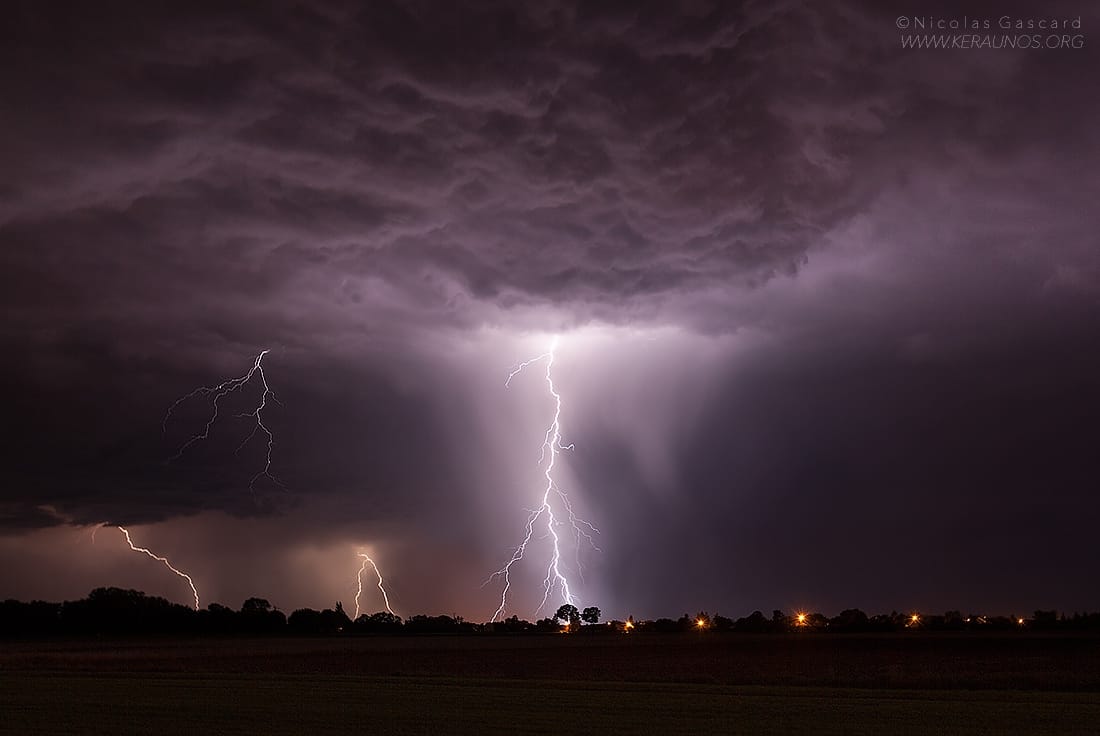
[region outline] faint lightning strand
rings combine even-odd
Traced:
[[[375,562],[366,553],[358,553],[359,557],[363,558],[363,562],[358,573],[358,589],[355,598],[355,616],[353,620],[357,620],[360,615],[360,600],[363,590],[362,576],[365,571],[368,564],[372,567],[377,577],[377,587],[381,592],[384,602],[386,610],[391,614],[395,615],[390,605],[387,592],[384,587],[383,578]]]
[[[257,431],[261,431],[267,436],[266,447],[265,465],[263,469],[255,474],[250,481],[249,488],[253,488],[256,481],[261,477],[266,477],[277,485],[284,486],[281,482],[271,474],[272,452],[274,445],[273,435],[269,429],[263,422],[261,413],[266,406],[269,396],[274,403],[279,403],[277,398],[267,383],[261,362],[263,357],[270,350],[263,350],[257,358],[253,370],[258,373],[264,389],[258,406],[251,412],[237,415],[241,417],[251,416],[255,421],[252,431],[238,447],[235,452],[239,452],[255,435]]]
[[[525,521],[523,541],[515,548],[511,557],[504,566],[489,577],[485,584],[500,576],[504,581],[500,605],[492,617],[492,622],[503,616],[512,582],[511,578],[512,566],[523,559],[534,533],[535,525],[545,516],[547,534],[552,540],[552,551],[543,583],[543,597],[536,614],[544,608],[555,589],[559,590],[563,601],[571,606],[576,604],[569,582],[561,566],[561,539],[556,528],[561,523],[555,513],[552,501],[555,496],[560,499],[578,546],[577,553],[578,574],[580,569],[579,546],[582,537],[598,550],[590,533],[600,533],[596,527],[576,516],[566,493],[555,482],[553,475],[556,459],[561,450],[573,450],[573,444],[565,445],[562,440],[560,422],[562,399],[553,382],[552,371],[557,343],[556,337],[547,352],[523,362],[511,371],[505,383],[508,388],[512,379],[528,367],[540,361],[546,361],[545,379],[555,407],[552,420],[545,433],[539,460],[546,482],[540,505],[532,510]]]
[[[599,530],[589,522],[577,516],[573,510],[567,494],[559,488],[554,487],[568,514],[571,527],[574,531],[575,545],[575,562],[579,579],[584,583],[583,566],[580,559],[581,539],[585,539],[592,549],[598,552],[602,551],[595,541],[591,534],[581,527],[586,527],[590,532],[599,534]],[[571,444],[568,449],[573,449]]]
[[[183,403],[197,396],[212,396],[212,413],[201,431],[187,440],[177,451],[172,460],[179,459],[190,446],[200,441],[208,439],[211,430],[219,416],[219,400],[248,384],[254,376],[258,375],[263,388],[259,403],[252,411],[235,415],[239,418],[249,417],[253,419],[252,430],[236,449],[234,454],[239,453],[259,431],[267,437],[264,467],[252,477],[249,483],[249,489],[254,490],[255,483],[264,476],[280,487],[285,488],[284,484],[271,473],[272,455],[274,444],[273,434],[263,420],[262,412],[267,406],[268,399],[279,404],[277,397],[267,382],[262,363],[264,357],[271,351],[265,348],[257,356],[252,367],[243,376],[232,378],[214,386],[200,387],[178,399],[169,407],[162,423],[163,431],[167,433],[167,426],[174,410]]]
[[[194,597],[194,606],[197,611],[200,607],[199,594],[191,577],[187,574],[174,567],[165,557],[159,556],[153,553],[147,548],[139,547],[134,544],[128,530],[121,526],[116,527],[122,532],[129,546],[133,551],[143,553],[155,560],[161,562],[170,570],[177,575],[185,579],[190,587]]]

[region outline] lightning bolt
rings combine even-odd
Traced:
[[[377,578],[377,586],[381,593],[385,604],[386,610],[390,613],[395,615],[390,605],[387,593],[383,584],[383,578],[375,562],[366,554],[361,552],[357,555],[364,559],[358,573],[358,589],[355,598],[355,616],[353,620],[357,620],[360,615],[360,600],[363,590],[363,585],[362,576],[366,569],[368,564],[372,567]]]
[[[200,387],[181,397],[169,406],[162,423],[162,428],[165,434],[173,411],[185,402],[196,397],[211,397],[212,413],[201,431],[182,444],[171,460],[177,460],[195,443],[208,439],[211,430],[219,417],[219,400],[241,389],[251,381],[254,376],[258,376],[263,389],[259,402],[252,411],[236,414],[236,418],[253,418],[252,430],[238,446],[234,453],[236,454],[248,444],[257,433],[262,433],[266,438],[266,454],[264,467],[252,477],[249,483],[249,490],[254,492],[255,484],[260,478],[265,477],[281,488],[286,488],[271,472],[274,437],[268,426],[264,423],[262,413],[269,399],[276,404],[280,403],[267,382],[262,363],[263,359],[271,350],[265,348],[256,356],[253,366],[242,376],[229,379],[214,386]]]
[[[136,552],[143,553],[153,559],[162,563],[170,570],[178,576],[184,578],[190,587],[194,597],[194,606],[197,611],[200,607],[199,594],[191,577],[175,567],[164,557],[155,554],[146,548],[136,546],[132,540],[129,531],[121,526],[117,527],[124,536],[129,547]]]
[[[506,388],[510,386],[511,380],[533,364],[545,361],[545,379],[549,393],[554,401],[553,417],[545,433],[538,464],[542,468],[546,483],[539,506],[530,510],[524,526],[524,537],[504,566],[492,574],[485,584],[499,577],[504,579],[500,605],[490,620],[495,621],[503,617],[512,583],[511,575],[513,566],[523,559],[538,523],[544,519],[548,535],[552,542],[552,550],[543,583],[543,597],[535,615],[544,608],[555,589],[559,590],[563,603],[576,605],[576,600],[567,577],[562,568],[561,537],[557,528],[566,523],[558,518],[567,518],[576,543],[578,576],[581,569],[579,557],[580,541],[582,537],[599,552],[592,535],[600,533],[598,529],[575,514],[567,494],[556,482],[553,475],[556,461],[561,451],[574,449],[572,444],[564,445],[562,441],[560,419],[562,408],[562,399],[553,382],[552,371],[558,339],[554,337],[547,352],[521,363],[511,371],[505,383]],[[560,503],[560,513],[555,512],[555,503]]]

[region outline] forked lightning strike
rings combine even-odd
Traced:
[[[366,553],[358,553],[359,557],[363,558],[363,562],[358,573],[358,589],[355,598],[355,616],[353,620],[357,620],[360,615],[360,600],[363,590],[362,576],[365,571],[368,564],[372,567],[378,580],[377,585],[382,595],[386,610],[391,614],[395,615],[390,605],[387,592],[384,587],[383,582],[383,578],[375,562]]]
[[[505,383],[508,388],[512,379],[533,364],[542,361],[546,363],[545,378],[549,392],[554,400],[553,418],[545,433],[538,465],[542,468],[546,483],[539,506],[531,510],[524,527],[524,539],[504,566],[490,576],[486,583],[499,576],[504,579],[500,605],[490,620],[495,621],[503,616],[512,582],[511,577],[513,565],[523,559],[540,519],[545,518],[548,535],[552,542],[552,551],[543,583],[543,598],[535,613],[541,611],[555,589],[559,590],[564,604],[577,605],[568,579],[562,568],[561,553],[561,540],[557,528],[566,522],[558,520],[560,515],[567,518],[577,546],[577,568],[580,575],[579,547],[582,536],[598,552],[591,533],[600,533],[592,524],[576,516],[567,495],[553,479],[554,464],[561,450],[573,450],[573,445],[562,444],[560,421],[562,400],[554,385],[552,374],[557,338],[554,338],[548,351],[521,363],[510,373]],[[563,514],[555,514],[554,505],[559,500]]]
[[[143,553],[153,559],[162,563],[170,570],[178,576],[184,578],[190,587],[194,597],[194,606],[197,611],[200,607],[199,594],[191,577],[175,567],[164,557],[155,554],[146,548],[136,546],[132,540],[129,531],[125,528],[121,526],[116,526],[124,536],[129,547],[136,552]]]
[[[263,388],[258,405],[251,411],[236,415],[239,419],[249,417],[253,419],[252,430],[236,449],[235,454],[251,441],[258,431],[266,436],[266,453],[264,467],[253,476],[249,483],[249,490],[254,491],[255,484],[261,477],[265,477],[280,487],[285,487],[271,472],[274,436],[263,420],[262,412],[267,406],[268,399],[279,404],[278,399],[267,383],[262,364],[263,358],[271,351],[265,348],[257,356],[252,367],[243,376],[232,378],[214,386],[200,387],[178,399],[169,407],[162,423],[163,430],[167,434],[167,426],[174,410],[186,401],[199,396],[211,396],[212,413],[201,431],[182,444],[172,459],[179,459],[189,447],[198,442],[208,439],[211,430],[219,417],[219,400],[247,385],[254,376],[258,376]]]

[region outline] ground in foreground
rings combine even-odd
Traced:
[[[1090,638],[741,637],[402,637],[310,639],[90,640],[4,643],[0,657],[0,733],[263,733],[267,735],[341,730],[393,734],[448,733],[769,733],[860,734],[864,733],[1051,734],[1092,733],[1100,719],[1100,641]]]
[[[1100,720],[1100,699],[1092,694],[997,691],[868,690],[847,688],[792,688],[675,684],[579,683],[521,680],[458,680],[450,678],[376,678],[356,676],[133,675],[43,674],[0,677],[0,711],[7,714],[0,730],[13,733],[154,733],[158,734],[235,733],[292,734],[340,731],[396,734],[483,733],[628,733],[697,734],[702,733],[927,734],[1088,734]]]

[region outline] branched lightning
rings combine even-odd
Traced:
[[[353,620],[358,619],[360,615],[360,600],[363,590],[362,576],[365,571],[368,564],[372,567],[377,578],[377,587],[381,592],[386,609],[389,613],[394,614],[389,602],[388,595],[383,584],[383,578],[375,562],[367,554],[359,552],[358,556],[362,558],[363,562],[358,572],[358,587],[355,599],[355,616]]]
[[[199,594],[191,577],[175,567],[164,557],[155,554],[146,548],[136,546],[132,540],[129,531],[121,526],[117,527],[124,536],[129,547],[136,552],[143,553],[153,559],[162,563],[170,570],[178,576],[184,578],[190,587],[194,597],[194,606],[197,611],[200,607]]]
[[[249,491],[254,490],[255,484],[261,477],[265,477],[278,486],[285,487],[271,472],[274,436],[263,420],[262,412],[267,406],[268,400],[279,403],[275,394],[270,388],[263,370],[262,360],[271,351],[265,348],[257,356],[252,367],[242,376],[229,379],[214,386],[199,387],[174,402],[168,409],[162,423],[163,432],[167,433],[167,426],[174,410],[186,401],[199,396],[211,396],[212,413],[201,431],[182,444],[172,459],[177,460],[192,445],[208,438],[211,430],[219,416],[219,401],[226,396],[244,387],[255,376],[259,377],[263,390],[258,403],[252,411],[237,414],[237,418],[249,418],[253,420],[252,430],[234,451],[236,455],[259,432],[266,436],[266,454],[264,467],[252,477],[249,483]]]
[[[543,583],[543,597],[536,614],[545,607],[554,590],[558,590],[564,603],[576,606],[576,600],[562,566],[561,543],[558,527],[564,524],[558,517],[565,517],[572,530],[577,547],[577,568],[579,576],[581,567],[579,557],[580,541],[583,537],[598,552],[592,534],[599,534],[598,529],[575,514],[567,494],[556,482],[553,475],[556,460],[561,451],[574,449],[572,444],[566,445],[562,442],[560,420],[563,401],[554,384],[552,374],[557,338],[554,338],[548,351],[521,363],[511,371],[504,385],[510,387],[511,380],[530,366],[541,361],[545,361],[545,380],[554,402],[553,418],[545,433],[538,464],[542,468],[546,484],[539,506],[529,511],[524,527],[524,538],[505,565],[489,577],[485,584],[500,576],[504,581],[500,605],[490,620],[495,621],[503,616],[512,582],[511,578],[512,566],[523,559],[538,523],[544,518],[548,535],[552,542],[552,550]],[[557,514],[554,507],[560,501],[561,511]]]

